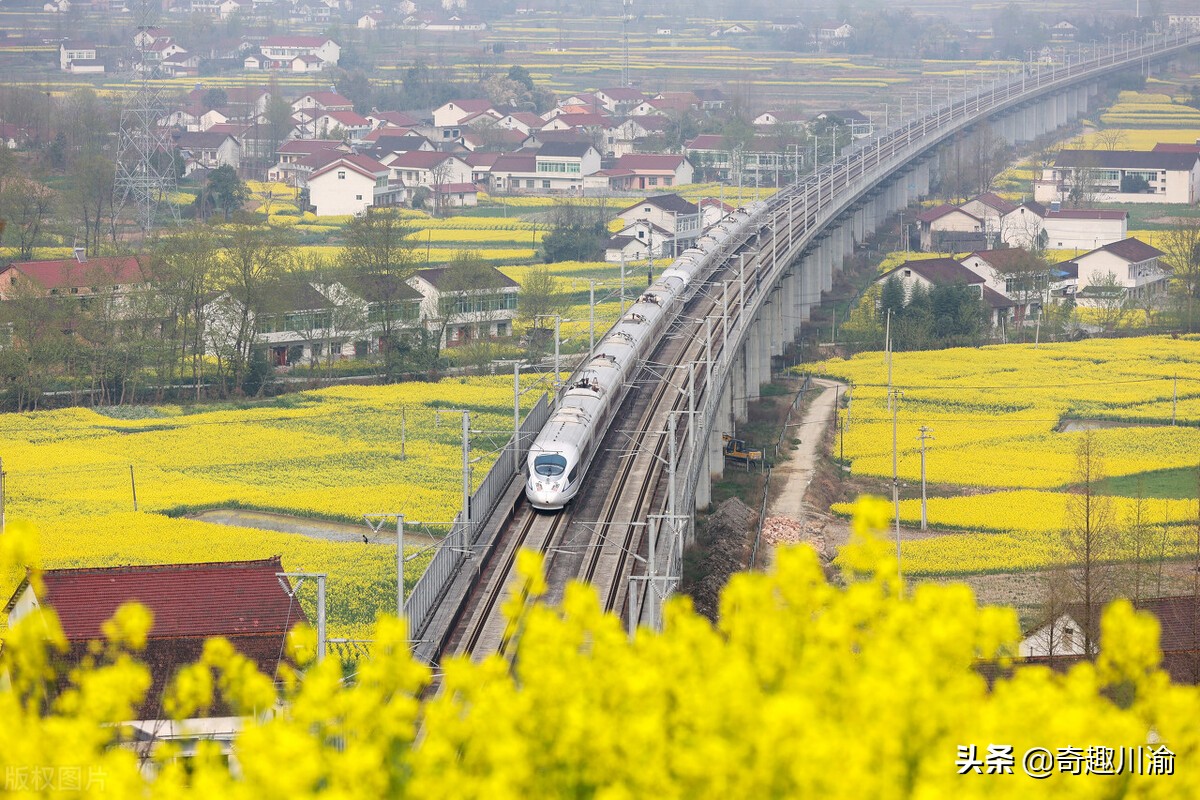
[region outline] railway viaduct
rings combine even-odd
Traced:
[[[890,216],[928,193],[933,162],[949,140],[986,123],[1010,145],[1026,144],[1071,122],[1090,110],[1103,80],[1113,73],[1172,59],[1200,43],[1200,37],[1158,37],[1091,48],[1053,64],[1025,65],[1022,72],[959,97],[933,97],[925,114],[884,131],[777,193],[724,250],[723,262],[693,284],[673,326],[680,343],[670,361],[659,366],[655,378],[667,387],[643,412],[639,426],[646,437],[638,451],[624,454],[632,464],[621,467],[643,482],[638,502],[623,512],[609,511],[603,524],[592,523],[592,538],[574,541],[551,528],[505,545],[506,532],[518,526],[522,477],[516,466],[547,413],[542,403],[534,411],[470,504],[470,525],[457,525],[405,605],[416,654],[432,662],[450,652],[486,653],[503,646],[496,637],[461,632],[472,624],[481,633],[511,578],[512,551],[537,541],[543,552],[562,555],[566,563],[550,570],[551,583],[573,577],[608,582],[607,608],[627,616],[630,624],[657,624],[662,600],[677,586],[684,547],[692,537],[692,510],[709,506],[711,481],[723,474],[722,436],[731,421],[745,421],[748,407],[770,376],[771,360],[795,339],[848,256]],[[586,573],[564,554],[572,547],[593,555]],[[598,487],[612,483],[602,463],[588,477]],[[602,552],[609,552],[613,567],[597,567]]]

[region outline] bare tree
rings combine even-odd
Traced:
[[[53,216],[56,198],[54,191],[37,180],[23,177],[11,177],[3,182],[3,188],[0,192],[0,217],[8,220],[8,230],[16,234],[20,260],[32,259],[34,249],[40,239],[44,229]]]
[[[1188,332],[1194,331],[1196,326],[1195,313],[1195,299],[1200,290],[1200,217],[1177,217],[1174,226],[1159,237],[1158,244],[1171,270],[1171,289],[1182,307],[1185,327]]]
[[[527,327],[528,345],[528,356],[532,362],[539,360],[544,351],[543,346],[545,328],[551,324],[551,318],[557,314],[562,315],[570,306],[570,298],[558,291],[558,280],[545,265],[539,265],[530,270],[521,286],[521,290],[518,300],[518,309],[517,318]]]
[[[400,334],[412,321],[404,312],[415,292],[406,282],[418,268],[411,238],[413,228],[404,221],[397,208],[367,209],[367,211],[351,220],[343,230],[344,247],[339,261],[341,280],[353,292],[367,301],[369,322],[377,328],[386,379],[395,379],[399,373]]]
[[[1097,149],[1101,149],[1110,152],[1124,149],[1126,142],[1126,134],[1124,130],[1113,128],[1101,130],[1093,134],[1093,138]]]
[[[1066,520],[1061,544],[1065,560],[1071,568],[1069,575],[1073,599],[1082,606],[1080,624],[1083,628],[1084,652],[1093,657],[1101,607],[1116,594],[1112,570],[1106,565],[1119,555],[1117,531],[1113,518],[1111,499],[1100,493],[1100,484],[1104,477],[1104,453],[1094,433],[1088,429],[1080,436],[1076,452],[1075,486],[1067,495]]]
[[[1105,331],[1112,331],[1117,329],[1129,311],[1129,300],[1124,287],[1112,271],[1102,274],[1096,274],[1091,277],[1085,289],[1088,298],[1097,311],[1098,322]]]

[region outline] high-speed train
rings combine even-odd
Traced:
[[[767,204],[759,202],[737,210],[698,239],[696,245],[683,252],[633,304],[597,344],[588,361],[577,370],[561,392],[558,405],[530,447],[527,460],[528,474],[525,494],[535,510],[558,511],[577,495],[601,439],[642,363],[656,347],[682,302],[689,284],[723,261],[757,231],[758,219],[766,214]]]

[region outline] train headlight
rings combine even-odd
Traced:
[[[539,492],[540,491],[544,488],[541,482],[537,482],[536,484],[536,488]]]

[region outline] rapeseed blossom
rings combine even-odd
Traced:
[[[887,503],[867,499],[855,506],[856,541],[847,548],[844,587],[827,583],[815,552],[803,546],[781,549],[770,574],[737,574],[723,593],[717,626],[697,616],[683,598],[669,602],[662,632],[641,628],[631,640],[615,615],[602,613],[595,591],[579,583],[569,587],[559,607],[539,600],[538,555],[527,555],[525,600],[511,607],[516,634],[506,657],[452,658],[440,665],[440,691],[427,693],[434,675],[409,655],[404,627],[392,618],[378,621],[373,652],[347,680],[336,661],[306,662],[276,690],[219,639],[176,682],[171,707],[188,714],[219,694],[246,714],[275,702],[273,713],[253,715],[235,742],[232,761],[203,744],[185,766],[169,748],[158,755],[158,776],[145,777],[131,751],[112,746],[121,734],[121,717],[144,690],[143,670],[131,656],[137,637],[112,642],[96,671],[128,683],[104,682],[117,697],[110,705],[90,702],[100,685],[76,672],[77,702],[44,706],[23,702],[46,632],[57,634],[53,618],[18,625],[0,652],[0,667],[17,679],[0,690],[0,764],[10,776],[31,765],[78,765],[103,769],[106,795],[94,790],[81,795],[160,798],[433,797],[477,798],[980,797],[1189,797],[1200,791],[1200,730],[1194,722],[1200,703],[1197,687],[1171,685],[1159,667],[1157,622],[1122,602],[1104,612],[1101,656],[1064,672],[1010,664],[1019,632],[1013,611],[979,607],[965,585],[903,585],[888,545],[874,537],[888,517]],[[1171,751],[1174,775],[1052,773],[1042,781],[1025,775],[1020,755],[1034,748],[1138,748],[1151,745]],[[1006,746],[1018,757],[1013,770],[978,775],[962,753]],[[980,663],[999,676],[989,684]]]

